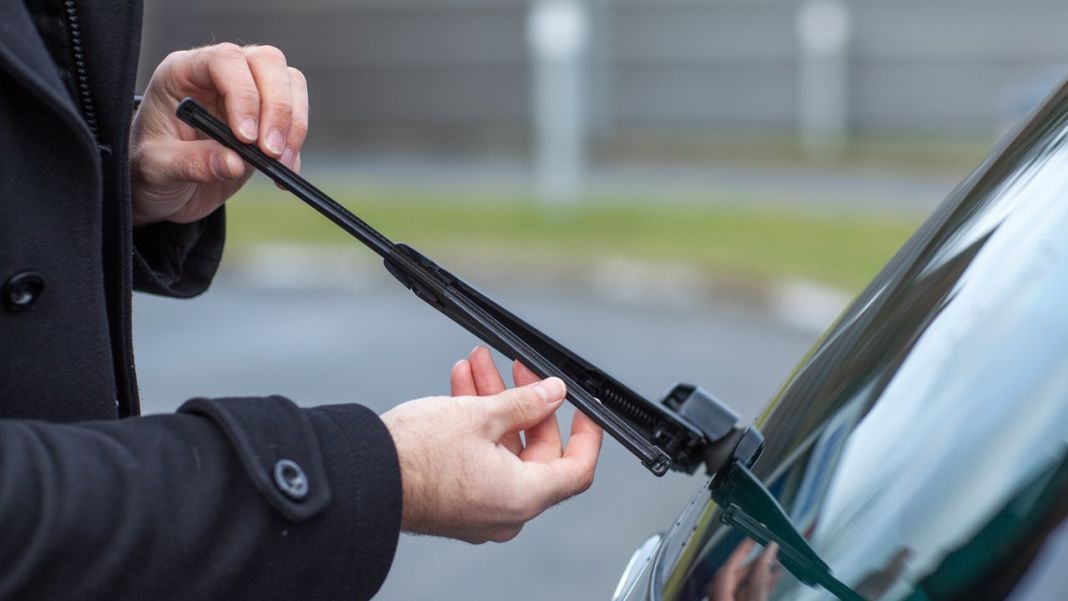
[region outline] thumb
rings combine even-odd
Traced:
[[[506,433],[520,431],[534,426],[553,413],[561,405],[566,393],[566,387],[561,379],[553,377],[525,386],[509,389],[490,397],[488,407],[493,437],[498,437]]]
[[[210,183],[241,178],[245,173],[245,166],[241,158],[233,151],[225,148],[213,140],[198,140],[194,141],[175,141],[165,145],[155,165],[158,179],[176,183]]]

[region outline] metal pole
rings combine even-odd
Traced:
[[[799,6],[797,17],[797,28],[800,47],[799,98],[799,128],[802,147],[808,155],[820,158],[836,155],[843,150],[849,134],[849,95],[848,49],[851,33],[851,19],[848,7],[843,0],[804,0]]]
[[[532,116],[535,146],[534,155],[537,191],[540,198],[547,202],[573,204],[581,197],[586,159],[586,68],[588,63],[589,31],[588,9],[582,0],[533,0],[528,17],[528,41],[532,64]]]

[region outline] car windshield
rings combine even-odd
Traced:
[[[864,599],[966,598],[973,578],[985,572],[1018,577],[1021,558],[1032,557],[1043,536],[1064,516],[1067,494],[1064,462],[1068,425],[1068,235],[1068,88],[1063,88],[963,184],[890,263],[803,362],[761,421],[768,449],[754,471],[780,501],[793,522],[837,578]],[[667,535],[654,580],[654,592],[669,600],[707,598],[708,586],[741,539],[738,529],[723,526],[721,510],[705,496]],[[827,599],[827,592],[786,573],[771,598]]]

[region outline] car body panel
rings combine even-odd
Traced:
[[[754,468],[836,576],[867,599],[956,598],[971,585],[966,574],[950,585],[954,558],[970,558],[972,567],[997,565],[1038,545],[1064,506],[1061,476],[1068,436],[1068,86],[1062,86],[948,198],[811,350],[758,422],[766,437],[766,452]],[[637,579],[649,585],[628,598],[701,599],[709,580],[741,537],[719,522],[719,510],[704,491],[665,535],[655,562]],[[830,595],[787,576],[777,586],[773,599],[825,599]],[[975,540],[1001,541],[1005,552],[976,553]],[[1017,530],[1042,526],[1046,529],[995,537],[1012,522]]]

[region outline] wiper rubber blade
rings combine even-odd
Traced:
[[[703,463],[711,474],[739,460],[750,466],[762,450],[762,438],[754,428],[737,428],[737,414],[700,389],[686,385],[676,386],[662,403],[651,402],[519,318],[409,246],[391,241],[322,191],[254,145],[240,142],[227,126],[190,97],[178,104],[177,115],[181,120],[238,153],[240,157],[381,256],[388,271],[417,296],[509,358],[520,361],[540,377],[558,376],[567,386],[567,399],[631,452],[655,475],[661,476],[671,469],[692,474]]]

